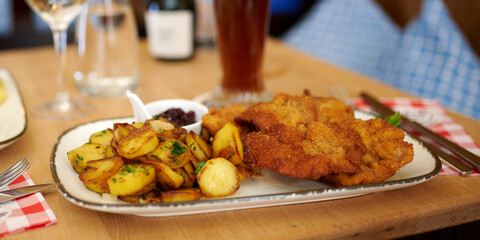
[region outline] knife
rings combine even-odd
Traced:
[[[479,157],[465,149],[452,142],[404,116],[402,116],[399,127],[405,131],[411,133],[415,131],[421,133],[422,135],[450,151],[461,159],[468,163],[478,170],[480,171],[480,157]],[[426,141],[419,138],[419,140],[427,145],[431,150],[442,158],[448,164],[456,169],[463,176],[467,175],[471,173],[471,168],[469,166],[450,155],[443,150],[438,148]],[[393,110],[381,103],[373,97],[363,91],[360,96],[374,109],[384,117],[390,116],[395,113]]]
[[[38,184],[40,185],[35,185],[17,188],[3,191],[0,192],[0,203],[25,196],[54,187],[57,186],[54,184]]]

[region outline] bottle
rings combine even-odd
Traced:
[[[177,60],[186,60],[193,57],[195,49],[195,33],[196,13],[194,0],[149,0],[147,6],[147,10],[145,14],[146,33],[149,51],[152,56],[159,59],[176,61]]]

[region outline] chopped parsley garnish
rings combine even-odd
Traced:
[[[399,124],[401,120],[401,114],[398,112],[394,112],[396,113],[392,115],[385,118],[385,120],[391,124],[392,126],[397,127]]]
[[[171,153],[176,156],[179,156],[184,153],[188,151],[185,147],[178,142],[176,141],[174,141],[172,147]]]
[[[227,160],[231,160],[229,159],[234,156],[234,153],[231,153],[227,158]]]
[[[205,164],[205,162],[201,161],[200,162],[195,171],[196,175],[198,173]]]
[[[161,160],[160,159],[157,155],[152,155],[154,154],[151,155],[149,156],[157,160]]]
[[[76,157],[77,155],[77,159],[83,161],[83,157],[82,157],[77,154]]]

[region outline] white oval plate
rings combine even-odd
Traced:
[[[10,73],[5,69],[0,69],[0,79],[3,83],[7,93],[7,97],[3,103],[0,103],[0,150],[10,145],[16,141],[25,131],[27,127],[27,118],[25,109],[23,101],[21,95],[14,79]]]
[[[102,120],[82,124],[65,131],[58,139],[52,151],[50,164],[53,177],[61,194],[69,201],[81,207],[98,211],[121,214],[131,214],[145,216],[166,216],[201,213],[262,207],[328,200],[344,198],[407,187],[426,181],[437,175],[441,168],[441,164],[438,158],[430,153],[420,142],[407,135],[406,140],[414,145],[415,157],[411,163],[398,170],[396,174],[383,183],[368,184],[337,188],[315,181],[296,179],[284,176],[265,170],[262,175],[243,181],[240,188],[236,193],[229,197],[196,201],[173,203],[131,204],[120,201],[116,202],[110,202],[102,199],[100,195],[87,189],[79,179],[78,175],[72,168],[67,157],[67,152],[82,145],[92,133],[111,127],[117,122],[132,122],[134,118],[119,118]],[[360,112],[355,112],[358,118],[371,118],[371,116]]]

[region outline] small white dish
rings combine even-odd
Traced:
[[[5,148],[15,142],[26,131],[27,125],[27,119],[26,112],[22,98],[19,90],[14,79],[10,73],[5,69],[0,69],[0,81],[2,81],[5,89],[7,93],[7,96],[4,102],[0,104],[0,150]]]
[[[204,105],[200,103],[194,101],[182,99],[167,99],[165,100],[160,100],[149,103],[145,105],[148,112],[153,116],[161,113],[171,108],[179,108],[186,112],[193,111],[195,114],[195,123],[189,125],[181,126],[188,131],[193,130],[196,134],[200,135],[201,131],[202,123],[202,117],[208,112],[208,108]]]

